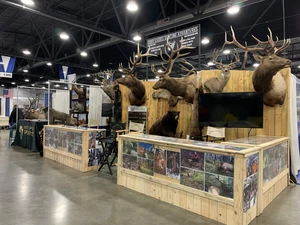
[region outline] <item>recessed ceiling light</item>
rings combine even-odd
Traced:
[[[138,6],[136,2],[134,1],[129,1],[126,8],[130,11],[133,12],[134,12],[138,10]]]
[[[210,61],[210,63],[209,61],[207,65],[209,66],[213,66],[214,64],[214,63]]]
[[[66,87],[64,87],[64,89],[69,89]]]
[[[15,85],[15,82],[11,82],[12,85]]]
[[[43,86],[42,89],[46,89],[47,88]]]
[[[231,51],[229,50],[224,50],[223,53],[226,54],[230,54]]]
[[[25,79],[25,82],[29,82],[29,79]]]
[[[207,38],[203,38],[201,42],[203,44],[207,44],[211,41]]]
[[[118,70],[121,72],[123,72],[123,70],[121,69]]]
[[[164,72],[160,69],[156,72],[160,73]]]
[[[56,84],[55,87],[60,87],[60,85],[58,84]]]
[[[4,87],[4,84],[1,84],[2,87]]]
[[[228,14],[232,15],[236,14],[240,11],[240,7],[236,5],[233,6],[232,5],[229,9],[228,7],[227,13],[228,11]]]
[[[90,77],[90,74],[85,75],[88,77]]]
[[[47,66],[52,66],[52,63],[51,62],[47,62]]]
[[[140,35],[136,34],[133,38],[133,40],[137,42],[141,41],[142,37]]]
[[[126,75],[122,75],[123,79],[125,76]]]
[[[261,64],[258,63],[254,63],[253,66],[255,67],[257,67]]]
[[[23,49],[23,54],[28,55],[32,54],[31,53],[29,50],[25,49],[24,51]]]
[[[30,0],[22,0],[20,1],[26,5],[30,5],[30,6],[34,5],[34,1]]]
[[[138,55],[135,55],[135,58],[138,58]]]
[[[85,86],[81,85],[82,88]]]
[[[87,52],[83,51],[80,53],[81,56],[86,57],[88,55]]]
[[[297,67],[300,68],[300,65]]]
[[[42,77],[44,76],[40,76],[40,79],[44,78]]]
[[[35,84],[31,84],[31,86],[35,86]]]
[[[49,84],[49,81],[44,82],[47,84]]]
[[[28,73],[28,70],[26,69],[24,69],[23,72]]]
[[[154,77],[157,79],[159,79],[159,76]]]
[[[69,35],[66,33],[64,32],[59,35],[62,40],[68,40],[69,39]]]
[[[93,67],[99,67],[99,66],[96,62],[95,64],[94,62]]]

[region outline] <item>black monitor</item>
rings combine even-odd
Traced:
[[[244,128],[263,128],[263,92],[235,92],[233,93],[203,93],[199,95],[199,126],[204,127],[204,126],[221,127]]]
[[[114,104],[112,103],[102,103],[102,117],[113,117],[113,108]]]

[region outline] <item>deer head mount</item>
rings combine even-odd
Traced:
[[[145,88],[143,84],[140,80],[137,79],[135,71],[136,67],[136,66],[145,65],[142,61],[144,57],[149,56],[157,56],[153,54],[150,54],[150,47],[147,52],[143,54],[140,50],[139,43],[137,46],[137,54],[133,53],[133,57],[131,58],[130,56],[130,62],[128,62],[128,68],[124,68],[122,64],[122,62],[119,66],[119,71],[120,71],[125,74],[125,77],[120,78],[115,81],[118,81],[116,82],[125,86],[129,89],[129,100],[131,105],[142,106],[145,102]]]
[[[236,64],[240,62],[240,58],[238,53],[236,49],[233,50],[235,50],[235,54],[233,54],[235,59],[235,61],[230,63],[231,64],[223,64],[222,61],[220,62],[217,61],[219,54],[218,55],[218,50],[215,49],[213,53],[213,62],[216,66],[216,67],[222,71],[220,75],[218,77],[214,77],[209,79],[205,82],[203,86],[204,88],[204,92],[207,93],[215,93],[222,92],[224,88],[228,82],[230,78],[230,70],[234,69],[236,66]]]
[[[32,98],[32,99],[28,97],[29,103],[29,107],[25,109],[24,114],[24,119],[45,119],[45,115],[38,109],[37,108],[37,104],[39,101],[39,94]]]
[[[286,85],[284,79],[279,71],[285,68],[290,67],[291,61],[287,59],[278,56],[278,54],[284,51],[291,43],[290,39],[284,40],[283,39],[283,43],[280,47],[276,47],[279,41],[278,36],[274,42],[272,31],[268,27],[269,33],[267,41],[262,41],[252,35],[253,38],[257,41],[257,45],[251,49],[247,45],[247,41],[244,46],[236,40],[235,32],[231,26],[231,30],[233,39],[232,41],[228,41],[226,32],[225,35],[225,42],[223,46],[230,44],[233,44],[245,51],[245,55],[244,59],[243,68],[244,68],[247,60],[247,56],[249,52],[257,52],[261,55],[253,54],[256,60],[260,61],[260,64],[255,70],[252,77],[252,82],[255,90],[264,92],[264,103],[269,106],[274,106],[278,104],[284,104],[286,93]]]
[[[183,39],[181,39],[180,47],[177,42],[176,47],[177,48],[173,48],[167,39],[166,45],[164,49],[165,54],[167,57],[167,59],[164,57],[162,51],[160,51],[160,56],[163,61],[162,66],[164,70],[162,72],[158,72],[153,64],[151,67],[152,71],[156,76],[159,76],[159,80],[153,87],[154,90],[161,89],[166,89],[174,96],[180,96],[184,98],[186,102],[192,103],[196,88],[196,84],[189,80],[194,80],[190,77],[194,75],[196,81],[197,72],[195,68],[191,64],[184,60],[183,63],[188,66],[192,66],[192,69],[188,69],[187,67],[183,66],[182,67],[183,70],[187,71],[187,74],[183,75],[187,78],[180,80],[171,78],[170,75],[172,71],[175,62],[180,58],[188,55],[190,52],[184,53],[180,52],[184,50],[193,49],[193,47],[188,47],[183,45]],[[169,49],[170,53],[168,52],[167,48]],[[167,66],[163,65],[167,63]]]

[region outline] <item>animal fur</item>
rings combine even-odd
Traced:
[[[201,88],[197,88],[194,97],[193,106],[192,117],[191,115],[190,133],[190,139],[198,140],[201,135],[201,132],[198,121],[199,121],[199,94],[204,92],[201,86],[199,87]]]
[[[62,122],[63,124],[68,125],[75,125],[75,124],[72,118],[69,114],[55,110],[55,109],[50,108],[49,117],[49,125],[54,124],[55,120],[58,120]],[[45,113],[48,113],[48,107],[45,107],[44,110]]]
[[[77,85],[73,84],[72,85],[72,91],[73,89],[80,98],[84,97],[84,89],[82,88],[78,88]]]
[[[104,92],[108,95],[110,99],[115,100],[115,90],[119,85],[116,81],[104,80],[103,82],[103,86],[102,88]]]
[[[209,79],[205,81],[203,86],[205,94],[206,93],[217,93],[222,92],[224,88],[228,82],[230,77],[230,71],[227,72],[223,71],[222,72],[218,77],[214,77]]]
[[[178,123],[179,116],[180,112],[174,111],[168,111],[165,115],[157,120],[152,126],[149,131],[149,134],[163,136],[171,137],[175,137]]]
[[[166,89],[161,89],[157,91],[152,94],[152,97],[155,99],[163,99],[168,100],[168,103],[170,107],[175,107],[180,99],[184,99],[182,97],[178,96],[174,96]]]
[[[84,112],[84,105],[80,103],[76,103],[71,109],[70,111],[73,112]]]

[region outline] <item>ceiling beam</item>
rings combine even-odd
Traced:
[[[112,5],[116,16],[120,27],[124,36],[126,35],[126,33],[124,25],[117,9],[115,4],[114,0],[111,0]]]
[[[87,30],[104,35],[115,38],[118,38],[124,41],[128,41],[127,40],[124,36],[111,31],[106,30],[98,27],[93,26],[88,23],[83,22],[78,20],[71,19],[61,15],[59,13],[53,12],[45,12],[42,10],[37,10],[32,8],[24,7],[23,5],[15,3],[5,0],[0,0],[0,3],[2,3],[10,6],[16,8],[28,11],[29,12],[35,14],[54,20],[67,24],[77,27]]]

